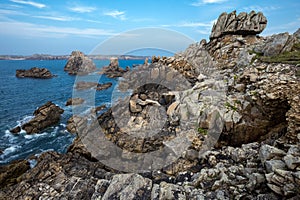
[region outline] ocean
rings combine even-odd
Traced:
[[[67,121],[72,115],[72,110],[71,106],[66,107],[65,104],[68,99],[72,97],[74,83],[77,76],[70,76],[63,70],[67,60],[0,60],[0,148],[2,155],[0,152],[0,165],[6,164],[14,160],[21,159],[28,159],[33,155],[38,155],[46,151],[56,151],[60,153],[65,153],[67,149],[76,136],[66,131],[66,125]],[[54,126],[49,128],[38,134],[28,135],[24,132],[16,135],[10,133],[9,130],[31,119],[33,115],[34,110],[48,101],[51,101],[65,110],[62,115],[60,123]],[[51,71],[51,73],[58,76],[51,79],[46,79],[16,78],[15,75],[17,69],[29,69],[32,67],[45,67]],[[95,97],[95,104],[99,106],[104,104],[110,107],[112,93],[117,83],[117,79],[110,79],[105,76],[101,76],[99,83],[112,82],[113,86],[107,90],[101,91],[97,91]],[[145,60],[119,60],[120,66],[124,68],[136,64],[142,64]],[[98,69],[109,64],[109,60],[96,60],[94,61]]]

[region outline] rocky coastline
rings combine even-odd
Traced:
[[[109,77],[124,77],[119,86],[124,90],[133,89],[132,95],[119,104],[108,109],[90,122],[85,117],[75,116],[69,119],[67,129],[71,133],[76,133],[77,137],[66,153],[46,152],[36,158],[37,164],[32,169],[26,160],[16,161],[6,166],[0,166],[0,199],[137,199],[275,199],[300,199],[300,37],[300,29],[293,34],[281,33],[266,37],[258,36],[266,28],[267,20],[263,13],[250,12],[238,14],[234,13],[222,13],[213,27],[209,41],[203,40],[190,46],[183,52],[178,53],[172,57],[152,57],[151,64],[146,63],[138,67],[132,72],[128,70],[120,69],[116,59],[112,59],[109,66],[101,72]],[[159,169],[151,170],[155,163],[149,163],[149,160],[136,158],[134,153],[144,154],[168,147],[171,157],[184,140],[169,142],[182,135],[190,141],[188,148],[174,162]],[[35,133],[50,125],[44,121],[50,116],[53,123],[57,122],[63,110],[49,102],[34,112],[35,118],[22,127],[29,133]],[[142,165],[132,167],[130,172],[116,169],[101,162],[101,157],[117,162],[116,152],[110,150],[109,146],[101,143],[101,150],[96,155],[87,144],[91,145],[105,139],[122,149],[121,157],[123,168],[131,168],[130,161],[134,160]],[[77,64],[78,53],[72,53],[74,61],[67,64],[65,70],[72,74],[94,70],[93,64],[83,70]],[[135,134],[143,134],[144,127],[160,127],[160,131],[155,135],[140,136]],[[212,130],[220,133],[212,147],[206,150],[207,142]],[[149,166],[150,170],[135,171],[135,167],[139,169]],[[70,99],[67,105],[75,105],[75,99]],[[89,87],[99,87],[99,83],[90,83]],[[142,85],[148,76],[151,84]],[[162,115],[157,107],[161,108],[167,115]],[[166,123],[158,117],[167,118]],[[94,136],[87,142],[88,135]],[[80,53],[80,60],[85,59]],[[84,102],[77,98],[79,104]],[[117,117],[125,115],[126,119]],[[151,121],[153,116],[158,120]],[[43,127],[35,126],[44,123]],[[100,106],[98,111],[106,107]],[[121,123],[125,128],[120,127]]]

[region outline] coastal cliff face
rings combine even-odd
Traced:
[[[128,99],[129,105],[110,108],[89,125],[86,119],[75,116],[71,119],[68,130],[82,136],[75,139],[65,155],[52,152],[43,153],[37,160],[37,166],[27,171],[28,163],[20,162],[0,170],[1,199],[33,199],[37,197],[59,199],[67,198],[82,199],[290,199],[300,199],[300,71],[300,29],[292,35],[285,33],[264,37],[258,36],[266,26],[267,21],[263,14],[254,12],[237,14],[233,12],[222,14],[214,26],[209,42],[204,40],[189,47],[184,51],[172,57],[153,58],[150,65],[143,65],[137,68],[137,73],[132,72],[124,76],[120,86],[123,90],[130,89],[132,85],[139,85]],[[170,149],[175,151],[183,141],[172,144],[166,142],[183,132],[190,137],[191,144],[187,149],[175,162],[158,170],[151,170],[138,173],[125,173],[104,165],[85,143],[85,135],[96,133],[100,125],[105,138],[122,149],[123,166],[128,164],[124,161],[134,159],[129,152],[143,153],[152,152],[167,144]],[[159,111],[150,109],[154,106],[161,106],[166,112],[167,122],[162,124],[161,130],[157,135],[146,137],[133,136],[144,126],[151,124],[151,116],[160,116]],[[199,155],[205,146],[212,126],[221,133],[212,148]],[[159,83],[163,80],[176,80],[172,89],[155,84],[142,85],[143,77],[148,75]],[[102,145],[100,155],[116,161],[115,152],[109,150],[109,146]],[[117,119],[113,113],[122,115],[127,113],[128,119],[120,121],[127,124],[127,129],[118,127]],[[187,124],[193,122],[193,128],[198,134],[189,134],[190,130],[184,130],[180,124]],[[10,176],[19,167],[25,173]],[[142,166],[151,166],[147,159],[143,159]],[[103,137],[95,134],[95,139]]]

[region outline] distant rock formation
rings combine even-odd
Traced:
[[[125,70],[119,66],[118,58],[114,57],[112,57],[111,59],[110,57],[110,62],[109,66],[103,67],[102,72],[101,70],[100,74],[103,74],[110,78],[122,77],[124,73],[127,73],[125,72],[129,71],[129,67],[128,66]]]
[[[68,99],[68,101],[66,102],[66,106],[79,105],[83,103],[84,101],[84,99],[80,98],[72,98]]]
[[[16,70],[16,77],[21,78],[27,77],[29,78],[33,78],[48,79],[54,77],[49,70],[45,68],[41,68],[33,67],[32,69],[26,70],[22,69]]]
[[[67,64],[65,65],[64,70],[66,71],[71,75],[79,75],[86,74],[92,72],[96,70],[96,67],[93,61],[82,53],[83,52],[77,51],[73,51],[71,55],[68,60]]]
[[[237,11],[234,11],[228,14],[225,12],[220,15],[217,21],[214,25],[211,32],[210,39],[218,38],[228,34],[233,35],[255,35],[261,33],[265,28],[267,24],[267,20],[265,16],[260,12],[256,13],[255,11],[252,11],[248,14],[244,12],[241,12],[237,17],[236,12]]]
[[[112,83],[110,82],[102,84],[101,84],[94,82],[88,82],[82,81],[77,83],[76,84],[75,89],[78,90],[94,89],[99,90],[104,90],[110,88],[112,85]]]
[[[64,110],[57,106],[53,103],[49,101],[45,104],[34,111],[34,115],[35,117],[28,122],[22,125],[22,129],[25,130],[27,134],[39,133],[40,132],[44,129],[55,124],[59,122],[61,115],[64,111]],[[16,133],[21,130],[21,129],[17,127],[13,129],[12,128],[11,132]]]

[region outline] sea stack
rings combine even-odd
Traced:
[[[92,72],[96,70],[96,66],[93,61],[81,52],[79,51],[73,51],[70,56],[67,63],[64,68],[64,71],[66,71],[71,75],[81,75],[86,74]]]

